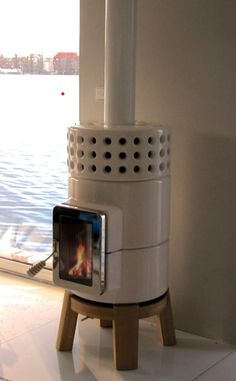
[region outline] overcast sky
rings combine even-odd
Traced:
[[[79,52],[79,0],[0,0],[0,54],[6,55],[37,53],[43,54],[50,57],[60,51],[75,52]]]

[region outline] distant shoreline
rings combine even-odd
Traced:
[[[12,75],[16,76],[21,75],[37,75],[42,76],[40,75],[51,76],[79,76],[79,74],[77,73],[26,73],[4,72],[6,73],[0,72],[0,75]]]

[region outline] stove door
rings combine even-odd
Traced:
[[[90,210],[83,210],[78,207],[63,204],[55,207],[53,211],[53,237],[54,247],[56,254],[54,259],[53,274],[54,283],[58,285],[71,290],[95,294],[103,294],[105,287],[105,222],[106,216],[101,212]]]

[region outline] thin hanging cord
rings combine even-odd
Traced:
[[[46,265],[46,262],[55,254],[56,250],[54,250],[46,259],[41,261],[37,263],[32,265],[27,271],[27,275],[31,277],[33,277],[39,273]]]

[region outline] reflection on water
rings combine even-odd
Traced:
[[[51,215],[53,205],[65,200],[67,196],[66,138],[67,127],[79,122],[79,76],[26,76],[0,75],[0,195],[0,255],[9,254],[20,260],[24,251],[35,258],[35,253],[39,253],[43,256],[51,251]],[[64,91],[64,96],[60,95]]]

